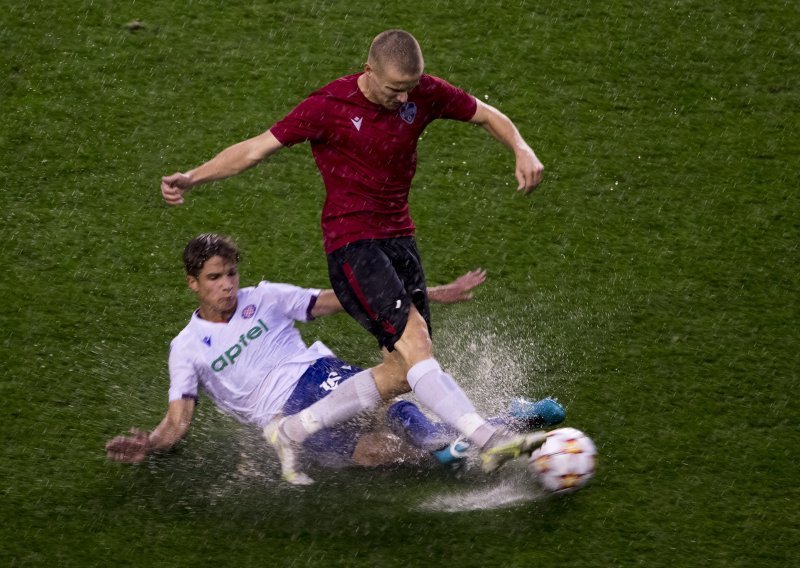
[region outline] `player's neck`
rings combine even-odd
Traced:
[[[374,104],[381,104],[375,100],[370,96],[369,82],[365,72],[357,77],[357,84],[359,89],[364,97],[370,102]]]
[[[228,323],[236,311],[235,306],[232,310],[224,311],[215,310],[206,306],[201,305],[198,309],[197,314],[201,319],[214,323]]]

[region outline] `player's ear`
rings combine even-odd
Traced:
[[[196,293],[198,292],[199,288],[199,283],[197,278],[191,275],[187,275],[186,278],[187,284],[192,291]]]

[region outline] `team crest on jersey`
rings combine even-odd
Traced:
[[[248,319],[252,318],[255,314],[256,310],[256,306],[251,304],[247,306],[242,310],[241,315],[243,319]]]
[[[417,105],[413,102],[406,102],[400,107],[399,112],[400,116],[406,123],[410,124],[414,121],[417,111]]]

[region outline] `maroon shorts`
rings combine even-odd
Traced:
[[[364,240],[355,242],[334,251],[327,256],[330,280],[335,293],[345,310],[358,322],[377,338],[379,345],[393,351],[395,342],[403,335],[412,303],[427,322],[430,333],[430,312],[424,275],[415,241],[412,237],[399,238]]]

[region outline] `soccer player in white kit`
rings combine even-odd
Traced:
[[[136,463],[153,453],[171,448],[187,433],[197,401],[200,385],[220,409],[243,422],[263,428],[280,413],[291,414],[308,406],[337,387],[339,383],[361,370],[340,360],[321,342],[306,346],[294,324],[343,311],[332,291],[265,282],[253,287],[239,288],[238,247],[229,237],[204,233],[190,241],[183,253],[188,285],[196,294],[200,304],[187,325],[171,343],[169,359],[170,382],[168,411],[161,423],[150,433],[134,429],[133,435],[115,437],[106,446],[108,458],[119,461]],[[360,436],[345,428],[331,439],[332,429],[326,428],[316,437],[319,450],[332,450],[359,465],[377,465],[381,458],[375,448],[376,436]],[[484,280],[483,271],[472,271],[450,285],[434,289],[434,298],[447,302],[468,299],[470,290]],[[290,476],[289,482],[302,484],[307,481]],[[313,438],[307,446],[315,448]]]
[[[230,238],[215,234],[203,234],[191,240],[183,253],[188,285],[196,294],[200,304],[187,325],[171,343],[169,358],[170,387],[168,412],[159,425],[150,433],[134,429],[131,436],[117,436],[106,444],[107,457],[117,461],[137,463],[149,454],[169,449],[187,434],[201,386],[219,408],[242,422],[264,428],[277,416],[296,414],[321,400],[358,372],[389,373],[403,371],[386,367],[386,363],[365,371],[340,360],[322,342],[306,345],[294,324],[343,311],[332,290],[307,289],[285,284],[262,282],[255,287],[239,288],[238,247]],[[322,462],[374,466],[402,459],[416,461],[458,435],[445,427],[438,429],[411,403],[402,401],[391,406],[388,415],[398,427],[406,430],[412,445],[393,435],[388,428],[378,431],[356,427],[351,423],[338,424],[338,418],[309,438],[304,445],[309,454]],[[472,289],[485,281],[485,272],[478,270],[468,273],[448,285],[430,288],[432,301],[451,303],[470,299]],[[304,474],[282,463],[283,475],[290,483],[303,484],[312,482]],[[563,409],[550,400],[548,425],[563,420]]]

